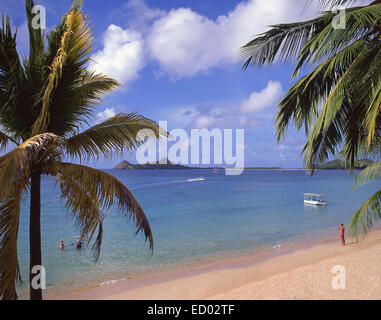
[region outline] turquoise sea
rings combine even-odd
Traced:
[[[102,251],[98,262],[94,265],[91,247],[78,250],[72,245],[77,239],[79,231],[60,198],[60,192],[53,179],[44,177],[42,187],[42,236],[43,264],[46,268],[47,294],[60,293],[77,288],[110,283],[115,280],[133,277],[144,274],[203,264],[226,257],[250,254],[265,250],[272,252],[302,241],[323,240],[336,236],[338,224],[348,225],[353,214],[365,200],[379,188],[377,181],[352,191],[354,177],[343,171],[319,171],[312,178],[303,171],[247,170],[240,176],[226,176],[223,169],[216,173],[211,170],[136,170],[128,171],[106,170],[127,185],[140,203],[149,219],[152,229],[155,243],[154,254],[151,255],[142,235],[135,236],[134,226],[111,209],[105,217]],[[29,199],[27,194],[23,200],[19,235],[18,254],[24,285],[20,290],[21,297],[27,297],[29,257]],[[325,193],[328,207],[318,208],[304,206],[303,197],[304,192]],[[62,252],[59,248],[59,240],[64,240],[67,246]],[[197,181],[201,176],[205,180]]]

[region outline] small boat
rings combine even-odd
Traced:
[[[201,177],[193,179],[189,179],[186,181],[191,182],[205,181],[205,178]]]
[[[326,195],[322,194],[308,193],[305,193],[304,196],[304,203],[305,205],[318,206],[327,206],[327,202],[321,200],[322,197]]]

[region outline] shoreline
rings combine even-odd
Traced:
[[[359,275],[376,266],[381,260],[381,230],[375,230],[357,244],[355,239],[347,239],[348,246],[341,247],[338,240],[332,238],[321,241],[315,241],[273,252],[265,251],[252,255],[220,259],[206,265],[183,268],[162,273],[145,275],[130,279],[110,280],[108,285],[87,287],[56,295],[48,295],[46,299],[61,300],[91,300],[95,299],[130,300],[167,300],[244,299],[349,299],[381,299],[381,273],[377,274],[372,278],[368,276],[364,278],[368,283],[359,284],[351,289],[337,291],[332,289],[330,282],[333,275],[330,271],[336,265],[350,265],[351,273]],[[378,281],[379,285],[373,290],[362,290],[361,287],[368,287]],[[359,266],[353,266],[352,260],[363,262]],[[284,290],[267,291],[275,286]],[[315,293],[310,292],[312,287],[320,288]],[[307,282],[300,279],[302,273]]]

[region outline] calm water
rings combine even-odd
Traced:
[[[104,239],[100,258],[97,264],[93,264],[91,248],[78,249],[70,245],[76,241],[79,231],[66,211],[53,179],[44,178],[42,189],[42,237],[43,263],[46,268],[48,292],[64,291],[73,288],[99,284],[109,280],[126,278],[153,271],[161,271],[170,268],[204,262],[208,259],[259,250],[274,250],[285,245],[314,237],[326,237],[335,234],[337,226],[341,223],[348,224],[351,217],[361,203],[376,191],[379,185],[374,183],[352,191],[354,177],[342,171],[321,171],[311,178],[302,171],[246,171],[240,176],[225,176],[223,170],[216,174],[209,170],[156,170],[120,171],[110,170],[109,172],[126,184],[134,194],[147,214],[154,234],[155,250],[152,256],[142,235],[135,236],[134,227],[111,210],[104,222]],[[29,199],[26,195],[22,205],[19,242],[19,259],[24,281],[28,283],[29,251],[28,239]],[[303,192],[327,193],[328,207],[320,208],[304,207]],[[57,247],[62,238],[68,246],[62,251]],[[188,180],[204,176],[205,181],[188,182]],[[27,291],[24,286],[21,290],[22,297]]]

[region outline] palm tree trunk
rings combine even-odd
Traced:
[[[31,190],[30,213],[30,300],[42,300],[42,288],[32,288],[32,281],[36,274],[31,272],[34,266],[42,266],[41,249],[41,234],[40,213],[41,209],[40,202],[41,173],[41,172],[40,167],[36,167],[32,169],[31,184]]]

